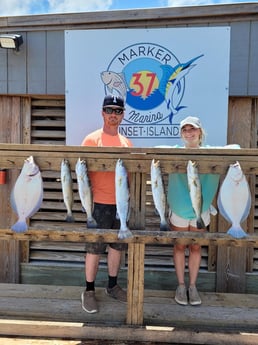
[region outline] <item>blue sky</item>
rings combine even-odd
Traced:
[[[170,7],[191,6],[233,3],[246,3],[250,1],[240,0],[0,0],[0,16],[11,16],[35,14],[56,13],[69,13],[80,12],[97,11],[116,10],[127,9],[146,8],[165,7],[172,6]],[[258,1],[252,1],[253,2],[258,2]]]

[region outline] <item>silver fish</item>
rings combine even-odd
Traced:
[[[43,199],[43,183],[39,167],[35,164],[33,156],[31,156],[25,160],[23,167],[20,174],[17,179],[11,193],[11,205],[13,209],[18,216],[18,221],[10,228],[16,232],[25,232],[28,228],[26,220],[37,212],[41,206]]]
[[[251,196],[250,189],[248,183],[239,163],[239,162],[230,165],[226,176],[220,188],[218,198],[218,206],[219,210],[223,217],[227,220],[232,224],[227,233],[235,238],[242,238],[247,236],[240,224],[246,219],[250,211],[251,203]]]
[[[169,230],[169,226],[168,226],[165,214],[166,214],[166,197],[162,177],[160,166],[160,161],[155,161],[153,158],[151,165],[151,186],[153,199],[156,210],[157,210],[160,217],[160,230],[163,231],[167,231]]]
[[[198,230],[199,229],[204,229],[205,225],[203,219],[201,218],[202,202],[202,196],[201,185],[200,181],[196,162],[192,162],[191,160],[188,161],[187,170],[187,174],[188,184],[191,202],[197,219],[196,221]]]
[[[81,202],[83,207],[86,212],[87,216],[87,227],[90,228],[96,228],[97,226],[96,220],[93,218],[92,214],[93,204],[92,197],[92,193],[90,183],[87,172],[87,168],[86,161],[79,158],[76,164],[75,170],[76,172],[78,186],[78,190]]]
[[[69,161],[67,159],[63,159],[61,163],[61,181],[63,197],[64,201],[67,211],[66,221],[69,222],[74,222],[74,218],[72,213],[72,209],[74,200],[73,191],[73,183]]]
[[[129,214],[129,201],[130,197],[129,192],[128,178],[127,171],[121,159],[118,159],[116,164],[115,173],[115,185],[116,201],[116,205],[117,211],[120,221],[120,229],[118,235],[118,239],[125,239],[133,236],[127,225],[127,222]]]

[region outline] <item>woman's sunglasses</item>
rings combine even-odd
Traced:
[[[107,114],[111,115],[113,113],[116,115],[121,115],[124,111],[124,109],[123,108],[119,108],[106,107],[102,109],[104,110],[103,111]]]

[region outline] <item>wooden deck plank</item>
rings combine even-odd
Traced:
[[[105,295],[104,289],[99,288],[95,291],[99,302],[100,312],[95,314],[88,314],[83,311],[81,307],[80,295],[84,287],[66,286],[31,285],[15,284],[0,284],[0,319],[27,320],[47,321],[56,322],[86,323],[88,325],[103,325],[112,327],[117,325],[125,326],[126,318],[126,305],[118,302]],[[174,291],[144,290],[144,326],[151,326],[174,327],[178,329],[187,329],[207,331],[257,331],[258,296],[249,294],[200,293],[203,302],[201,306],[197,307],[187,306],[183,307],[175,303],[174,298]],[[0,325],[0,334],[4,333]]]

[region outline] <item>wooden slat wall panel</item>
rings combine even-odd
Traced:
[[[20,97],[10,97],[0,96],[0,143],[21,143],[22,138],[21,135],[21,125],[22,127],[21,110]],[[0,240],[0,282],[9,283],[18,283],[19,279],[20,259],[19,242],[14,240],[6,241],[8,240]],[[1,226],[7,226],[14,220],[14,216],[11,210],[9,201],[6,197],[10,195],[12,186],[18,175],[18,172],[14,171],[9,171],[7,175],[7,183],[0,186],[0,220]]]

